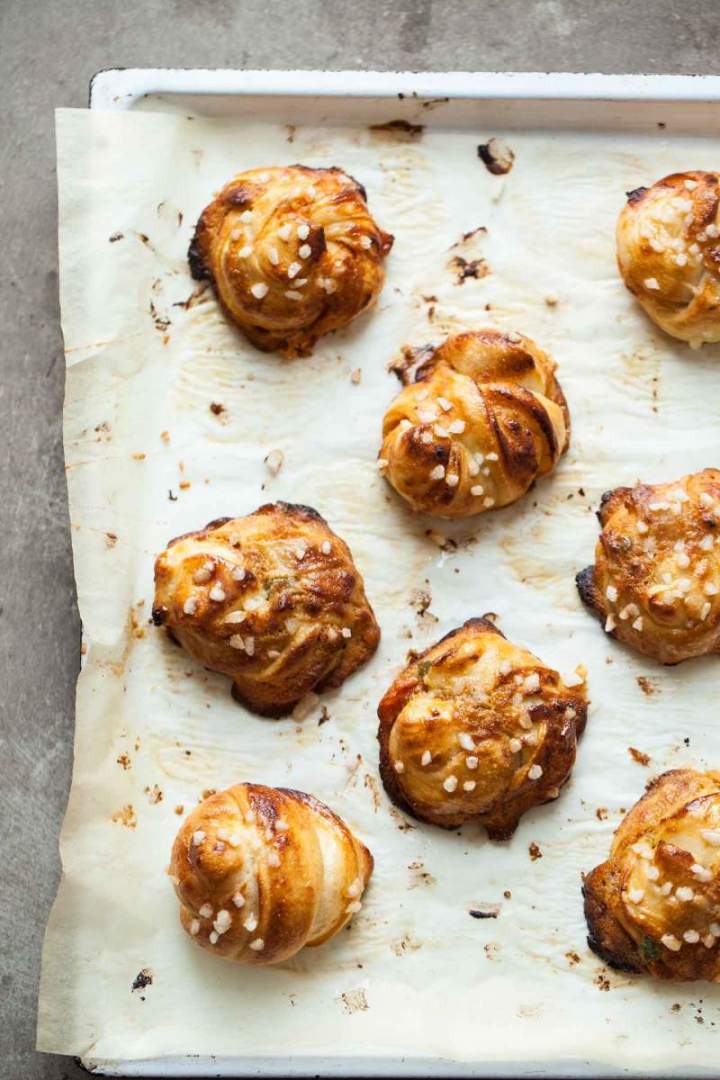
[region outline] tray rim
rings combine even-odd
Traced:
[[[396,101],[399,95],[421,99],[444,97],[458,100],[580,102],[699,104],[720,103],[720,75],[570,73],[566,72],[428,71],[361,70],[275,69],[105,68],[93,74],[89,86],[89,109],[127,112],[143,97],[154,95],[192,94],[196,96],[389,98]],[[76,1060],[91,1074],[114,1076],[203,1076],[208,1075],[244,1077],[455,1077],[576,1078],[612,1080],[617,1077],[711,1078],[715,1075],[712,1066],[670,1071],[644,1069],[638,1072],[577,1059],[537,1063],[529,1059],[503,1065],[502,1074],[494,1070],[494,1061],[457,1061],[446,1058],[357,1057],[337,1055],[322,1057],[224,1057],[189,1055],[144,1059],[94,1059],[88,1055]]]
[[[332,96],[381,98],[401,94],[423,98],[448,97],[452,99],[585,101],[698,103],[720,101],[720,76],[708,75],[639,74],[625,75],[599,73],[458,71],[432,72],[295,69],[291,70],[266,69],[120,68],[108,68],[95,73],[89,84],[89,108],[116,111],[131,109],[139,98],[153,94],[193,93],[197,95]]]

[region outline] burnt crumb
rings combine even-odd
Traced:
[[[293,124],[287,124],[286,126],[287,134],[286,141],[290,144],[294,143],[296,130],[296,126]]]
[[[665,129],[666,127],[666,123],[664,122],[657,122],[657,127],[660,129]]]
[[[500,905],[496,904],[487,904],[480,907],[469,908],[468,914],[475,919],[493,919],[498,918],[500,911]]]
[[[435,347],[429,343],[419,347],[402,346],[400,357],[391,361],[388,366],[388,371],[393,372],[405,386],[414,382],[419,371],[426,362],[430,360],[435,351]]]
[[[649,755],[634,747],[628,747],[628,752],[632,759],[639,764],[645,767],[649,766],[651,759]]]
[[[531,842],[528,848],[529,854],[532,861],[536,861],[544,856],[539,846],[536,842]]]
[[[512,898],[512,895],[511,890],[504,890],[503,894],[504,898],[508,900]]]
[[[130,769],[132,764],[130,758],[128,754],[123,752],[118,756],[116,760],[119,765],[126,771]]]
[[[657,691],[657,687],[649,677],[639,676],[636,680],[643,693],[648,696],[652,696]]]
[[[436,623],[438,619],[429,609],[432,602],[432,597],[428,589],[415,589],[411,594],[409,600],[410,606],[414,609],[419,620],[424,620]]]
[[[147,968],[143,968],[136,976],[131,986],[131,991],[133,992],[140,989],[144,989],[153,984],[153,975],[151,970]]]
[[[176,501],[178,500],[178,496],[177,496],[173,493],[172,489],[168,489],[168,497],[169,501]]]
[[[683,742],[686,747],[690,747],[690,738],[688,737],[684,737]]]
[[[671,1007],[671,1011],[674,1012],[680,1012],[682,1007],[681,1003],[675,1002]]]
[[[209,286],[207,281],[201,281],[197,288],[184,300],[174,302],[171,306],[181,308],[188,311],[198,303],[208,290]]]
[[[110,243],[116,243],[124,238],[124,234],[121,232],[115,232],[108,238]]]
[[[409,141],[420,138],[423,134],[425,129],[424,125],[411,123],[403,119],[395,119],[397,120],[388,121],[381,124],[370,125],[369,130],[376,134],[389,137],[398,141]]]
[[[459,255],[455,255],[449,260],[448,267],[455,275],[455,283],[460,286],[468,279],[480,280],[488,275],[490,272],[489,266],[483,258],[473,259],[469,260]]]
[[[326,706],[322,705],[320,716],[318,722],[318,727],[328,722],[331,718]]]
[[[177,804],[174,809],[174,813],[179,816],[181,816],[184,812],[184,806],[181,804]]]
[[[610,982],[604,969],[599,972],[595,980],[595,985],[602,991],[607,993],[610,989]]]
[[[421,860],[415,860],[408,865],[408,869],[412,872],[412,883],[409,888],[414,888],[420,885],[431,886],[436,884],[437,880],[430,872],[425,869],[424,864]]]
[[[579,489],[578,487],[578,493],[581,497],[585,497],[585,492],[584,488],[580,487]]]
[[[573,951],[565,952],[565,956],[571,966],[575,966],[581,962],[581,959],[577,952]]]
[[[422,101],[421,105],[423,109],[429,110],[429,111],[449,102],[449,97],[440,97]]]
[[[156,783],[152,788],[148,786],[145,787],[144,791],[151,805],[155,805],[161,802],[163,798],[163,792]]]
[[[496,138],[491,138],[487,143],[478,145],[477,149],[478,157],[482,160],[489,172],[495,175],[503,175],[508,173],[513,167],[515,156],[513,151],[503,142]]]
[[[595,812],[596,816],[599,821],[603,821],[607,819],[608,811],[606,807],[598,807]]]
[[[437,530],[430,528],[425,531],[425,536],[441,549],[447,552],[456,551],[458,548],[458,543],[452,538],[444,535]]]
[[[149,307],[150,314],[153,320],[156,329],[161,332],[165,332],[171,324],[171,320],[167,316],[163,316],[159,314],[152,300],[151,299]]]
[[[142,233],[138,233],[138,239],[146,246],[150,249],[154,250],[153,246],[149,238],[146,234]]]
[[[487,228],[484,226],[477,226],[476,228],[462,234],[459,240],[456,241],[451,247],[451,249],[458,247],[467,242],[476,236],[481,235],[487,235]],[[436,296],[431,298],[436,301]],[[423,299],[427,299],[424,296]]]
[[[184,219],[184,216],[182,211],[178,210],[177,214],[177,218],[178,228],[181,227]]]
[[[105,536],[107,545],[110,548],[114,547],[118,540],[118,535],[112,532],[106,532]]]
[[[216,416],[219,416],[225,412],[226,410],[224,405],[220,403],[216,402],[211,402],[209,408],[212,414]]]

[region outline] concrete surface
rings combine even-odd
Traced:
[[[0,233],[5,270],[0,291],[0,425],[6,450],[0,455],[1,563],[8,573],[0,593],[0,651],[4,691],[1,698],[0,763],[3,846],[0,888],[0,939],[3,1017],[0,1027],[0,1077],[15,1080],[69,1080],[86,1074],[70,1059],[36,1054],[33,1049],[38,973],[42,934],[58,878],[57,836],[71,772],[74,684],[78,666],[79,622],[75,606],[61,440],[61,413],[64,371],[57,296],[53,107],[86,105],[88,80],[96,70],[115,66],[542,70],[716,73],[720,70],[718,5],[714,0],[647,0],[636,4],[613,0],[359,0],[79,0],[0,0],[0,70],[3,74],[3,107],[0,113]]]

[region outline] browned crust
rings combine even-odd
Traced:
[[[567,402],[554,374],[555,363],[533,342],[517,334],[489,328],[455,334],[433,349],[403,350],[404,359],[395,366],[405,386],[387,410],[383,422],[382,469],[391,486],[416,510],[449,518],[464,517],[507,506],[524,495],[538,478],[551,472],[570,443],[570,421]],[[427,418],[436,409],[443,409],[438,421]],[[445,469],[441,476],[432,475],[438,465]],[[475,458],[479,453],[483,468],[481,474]],[[462,422],[459,432],[451,425],[458,420]]]
[[[557,790],[568,780],[575,757],[576,740],[585,728],[587,705],[583,695],[571,698],[577,715],[572,721],[564,716],[570,700],[549,701],[539,706],[536,716],[547,722],[548,736],[542,746],[544,776],[542,783],[528,789],[527,785],[507,793],[489,812],[463,811],[451,814],[428,812],[413,801],[400,782],[391,759],[390,740],[395,721],[415,693],[424,689],[421,672],[424,663],[439,664],[453,655],[455,642],[459,647],[476,634],[490,634],[499,642],[506,642],[506,638],[488,616],[471,618],[426,649],[401,671],[378,705],[379,770],[383,784],[391,800],[401,809],[418,819],[448,829],[454,829],[473,819],[482,825],[492,840],[506,840],[512,836],[522,815],[532,806],[540,805],[557,797]],[[508,656],[516,648],[507,642]]]
[[[603,626],[611,626],[605,633],[633,649],[668,666],[700,656],[720,653],[720,607],[710,586],[720,582],[720,553],[713,542],[720,533],[720,470],[709,468],[672,482],[618,487],[603,494],[597,515],[601,526],[593,564],[578,573],[575,580],[581,601]],[[660,588],[657,567],[675,563],[675,578],[669,577],[667,589]],[[682,578],[687,578],[683,595],[673,591]],[[682,555],[687,557],[684,566],[677,561],[678,543]],[[615,588],[618,600],[608,598],[608,586]]]
[[[615,970],[631,973],[640,973],[643,969],[642,957],[634,941],[625,931],[612,912],[613,899],[621,887],[619,868],[604,862],[588,875],[583,885],[584,911],[588,929],[587,945],[598,957]]]
[[[260,351],[276,351],[289,358],[311,355],[318,338],[342,327],[373,304],[384,284],[383,260],[392,248],[393,237],[377,226],[368,209],[365,187],[338,167],[320,168],[295,165],[282,168],[251,170],[232,179],[200,214],[187,254],[193,278],[210,282],[225,313]],[[277,247],[277,207],[284,208],[289,223],[296,221],[296,210],[290,208],[299,197],[293,186],[301,176],[323,190],[327,208],[352,204],[355,212],[341,218],[348,228],[339,248],[327,251],[325,215],[315,223],[313,202],[306,203],[300,219],[310,222],[310,232],[306,240],[311,253],[305,267],[311,283],[303,288],[301,299],[285,297],[288,290],[293,291],[293,281],[286,276],[295,249],[282,247],[280,264],[273,268],[266,259],[265,246]],[[258,203],[266,207],[269,233],[254,237],[252,244],[254,254],[226,273],[219,262],[222,245],[228,242],[226,219],[236,221],[238,209],[251,210]],[[269,292],[256,300],[249,291],[252,283],[266,283]],[[334,280],[335,290],[331,295],[321,287],[322,280]],[[338,277],[334,265],[339,253],[345,267]],[[360,238],[366,235],[372,240],[368,248],[357,247]],[[245,264],[253,271],[245,282]],[[235,246],[245,247],[242,237]]]
[[[174,539],[156,561],[156,589],[153,616],[191,656],[211,669],[232,677],[234,698],[259,715],[274,717],[286,716],[307,693],[337,687],[371,656],[379,643],[380,631],[349,549],[312,507],[278,502],[265,504],[247,518],[218,518],[203,529]],[[209,560],[212,570],[208,581],[198,585],[194,574]],[[228,643],[241,626],[239,649]],[[221,600],[210,597],[210,588],[220,585]],[[244,573],[236,580],[231,572],[239,561]],[[245,614],[239,625],[227,619],[237,612]],[[262,602],[245,607],[246,594]],[[185,611],[185,603],[191,595],[196,608]],[[249,654],[242,642],[250,637],[253,650]],[[299,631],[287,628],[293,620]]]
[[[591,949],[611,967],[625,972],[646,973],[663,980],[689,981],[701,979],[716,981],[719,973],[716,945],[709,949],[701,942],[683,945],[677,952],[663,947],[660,929],[652,937],[629,913],[622,900],[627,858],[635,842],[652,840],[656,829],[658,838],[665,823],[679,820],[705,796],[718,791],[720,775],[713,772],[703,773],[690,769],[674,769],[655,778],[648,784],[644,794],[626,815],[615,833],[609,858],[590,873],[584,883],[584,909],[589,932],[588,943]],[[688,872],[695,856],[660,840],[657,851],[664,851],[662,867],[678,876],[669,880],[684,882],[693,879]],[[665,919],[674,920],[681,909],[665,904]],[[716,886],[710,885],[711,895],[717,896]],[[672,923],[667,922],[667,932],[674,930]],[[703,887],[694,882],[696,890]]]
[[[701,170],[690,170],[666,176],[649,187],[642,187],[627,193],[627,200],[619,215],[617,226],[617,265],[625,285],[651,319],[669,335],[696,345],[720,340],[720,247],[715,236],[706,232],[708,225],[718,225],[718,210],[720,206],[718,174]],[[680,196],[686,204],[681,211],[674,201]],[[686,257],[677,263],[679,253]]]
[[[169,871],[180,903],[180,923],[196,943],[220,958],[254,966],[283,962],[302,949],[323,944],[351,920],[348,896],[360,897],[374,869],[372,855],[341,818],[313,796],[292,790],[244,782],[209,797],[193,810],[180,827],[173,846]],[[219,911],[230,915],[227,927],[213,938],[215,919]],[[239,909],[233,901],[237,890],[246,901]],[[327,843],[332,847],[332,856],[326,860],[323,853]],[[254,917],[255,926],[245,926],[247,915]],[[230,844],[223,838],[231,835],[237,838]],[[260,939],[260,949],[252,947]]]

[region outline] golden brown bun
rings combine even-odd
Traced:
[[[176,538],[155,561],[154,623],[166,626],[174,639],[203,665],[233,678],[233,694],[253,711],[268,716],[286,715],[307,692],[338,686],[374,653],[381,635],[349,549],[314,509],[280,502],[265,505],[244,518],[214,520],[205,529]]]
[[[589,945],[605,962],[620,970],[649,973],[663,979],[720,981],[720,956],[717,943],[720,938],[720,773],[684,769],[667,772],[648,785],[647,792],[629,812],[615,834],[609,859],[591,872],[584,884],[585,912],[589,930]]]
[[[675,664],[687,659],[720,651],[720,470],[706,469],[672,483],[619,488],[604,495],[598,517],[603,527],[595,551],[595,564],[580,573],[576,579],[581,599],[604,624],[608,633],[642,653],[666,664]]]
[[[511,837],[523,812],[557,797],[575,761],[577,736],[585,729],[587,704],[582,678],[574,676],[572,689],[528,651],[509,642],[488,618],[473,618],[424,652],[403,670],[379,703],[380,771],[386,790],[396,804],[420,819],[450,829],[474,820],[484,826],[492,840]]]
[[[169,871],[181,906],[180,917],[184,929],[202,946],[224,958],[247,964],[270,964],[289,959],[305,946],[319,946],[337,933],[362,906],[360,900],[374,866],[371,854],[338,816],[314,797],[297,791],[243,783],[208,798],[189,814],[175,838]]]
[[[394,488],[416,510],[444,518],[464,517],[510,504],[522,496],[538,477],[549,474],[568,445],[570,420],[565,398],[554,376],[555,364],[533,341],[519,334],[490,329],[452,335],[425,360],[386,412],[383,424],[383,443],[379,458],[380,469]]]
[[[673,337],[696,345],[720,340],[720,250],[718,217],[720,175],[714,172],[691,171],[668,176],[648,188],[641,188],[628,193],[628,202],[619,215],[617,230],[617,254],[619,269],[626,285],[653,321]]]
[[[195,279],[209,278],[226,312],[255,346],[266,351],[276,351],[288,357],[308,356],[320,337],[347,324],[376,301],[384,282],[383,261],[394,239],[377,226],[367,207],[365,189],[339,168],[315,169],[297,165],[252,170],[239,174],[225,186],[200,216],[189,252],[191,270]]]

